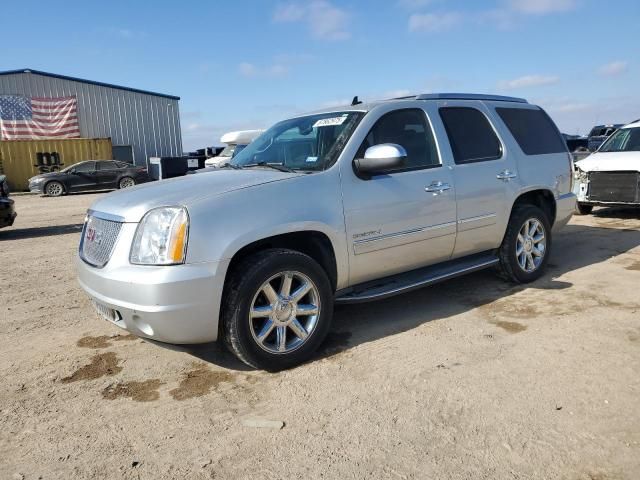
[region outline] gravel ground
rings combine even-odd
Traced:
[[[84,212],[98,194],[59,197],[15,196],[18,217],[15,226],[0,231],[0,478],[25,478],[186,478],[378,478],[636,480],[640,473],[640,211],[599,208],[593,216],[577,217],[556,237],[548,274],[527,288],[507,285],[486,271],[381,302],[337,308],[333,330],[315,361],[278,375],[248,370],[219,345],[169,349],[131,336],[98,317],[76,283],[73,262]]]

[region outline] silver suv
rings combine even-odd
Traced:
[[[353,303],[380,299],[495,265],[506,279],[524,284],[540,277],[549,258],[553,231],[566,224],[575,208],[570,158],[561,134],[544,111],[520,98],[468,94],[429,94],[365,104],[329,109],[285,120],[271,127],[220,170],[136,187],[101,197],[88,212],[77,259],[79,281],[103,317],[141,337],[178,344],[209,342],[222,337],[233,353],[253,367],[275,371],[309,360],[330,329],[334,303]]]

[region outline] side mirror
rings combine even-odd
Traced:
[[[355,171],[363,176],[368,177],[375,173],[389,170],[400,167],[404,164],[407,154],[406,150],[401,145],[388,143],[373,146],[368,148],[365,152],[364,158],[356,159],[353,161]]]

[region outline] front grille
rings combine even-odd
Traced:
[[[636,172],[622,172],[591,172],[589,175],[589,200],[599,202],[622,203],[640,203],[640,173]]]
[[[86,262],[101,269],[109,260],[118,237],[122,224],[119,222],[108,220],[89,215],[83,229],[80,247],[81,258]]]

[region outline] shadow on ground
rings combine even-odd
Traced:
[[[454,316],[508,297],[527,289],[546,291],[571,288],[571,283],[554,279],[569,272],[601,262],[626,252],[640,245],[640,222],[620,222],[614,220],[638,218],[635,210],[604,209],[597,212],[598,218],[613,218],[608,227],[596,226],[568,225],[555,236],[547,273],[539,280],[525,286],[509,284],[499,278],[493,270],[486,270],[384,300],[361,304],[336,306],[333,327],[314,359],[330,357],[358,345],[407,331],[429,322]],[[247,370],[246,366],[229,353],[223,342],[187,347],[172,347],[191,354],[204,361],[235,370]]]
[[[76,233],[82,232],[83,224],[68,224],[66,225],[48,226],[17,229],[13,229],[4,231],[0,231],[0,241],[35,238]]]

